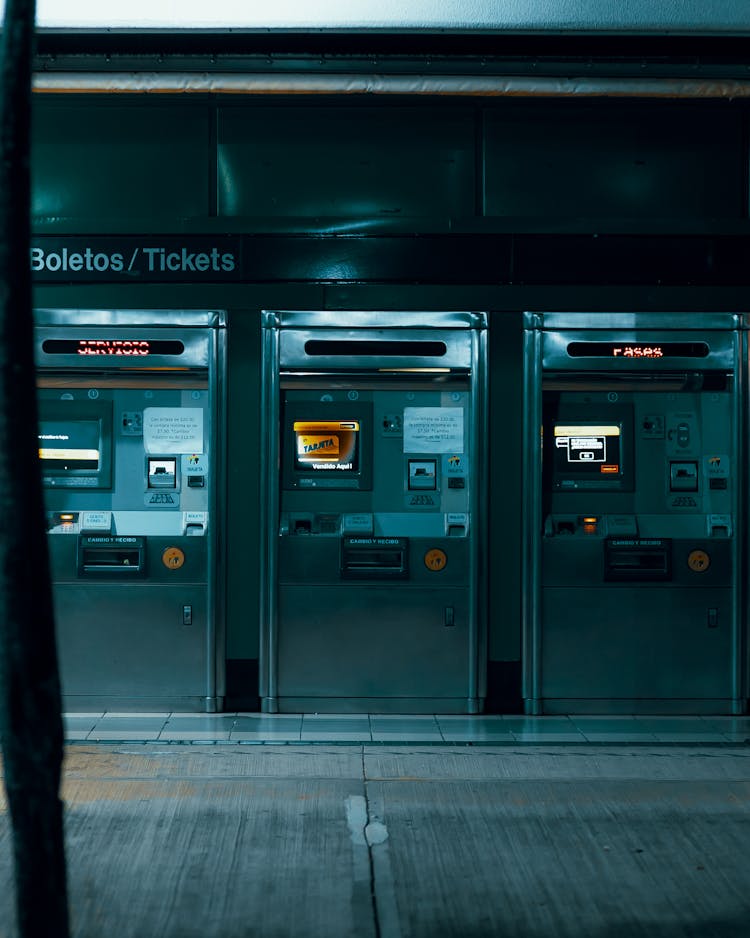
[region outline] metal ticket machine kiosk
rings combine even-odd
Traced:
[[[526,510],[524,642],[526,710],[530,713],[744,713],[739,591],[740,409],[744,379],[738,317],[730,314],[527,314],[525,324],[527,418],[526,437]]]
[[[486,322],[484,314],[335,313],[267,312],[264,319],[265,506],[267,510],[261,652],[261,698],[264,711],[379,712],[480,712],[485,694],[484,603],[480,601],[483,521],[476,507],[483,482]]]
[[[44,488],[64,704],[75,709],[216,711],[222,706],[224,676],[222,595],[219,589],[216,538],[222,468],[217,445],[223,411],[219,377],[225,358],[224,314],[173,310],[156,312],[37,310],[35,334],[39,405],[39,450]]]

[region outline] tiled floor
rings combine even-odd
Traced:
[[[66,739],[70,741],[111,742],[130,741],[176,743],[345,743],[454,743],[458,744],[573,743],[693,743],[720,744],[750,741],[750,717],[710,716],[550,716],[528,717],[520,715],[459,716],[451,715],[309,714],[224,713],[220,714],[95,712],[64,714]]]

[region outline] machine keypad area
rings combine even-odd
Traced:
[[[450,525],[446,518],[457,513],[468,517],[471,488],[469,438],[471,395],[467,390],[453,391],[423,387],[409,392],[401,388],[358,388],[354,400],[345,389],[282,390],[282,476],[279,529],[282,536],[341,536],[352,533],[402,537],[459,537],[468,535],[469,524]]]
[[[733,459],[728,449],[732,434],[731,394],[711,392],[687,392],[664,394],[646,391],[620,393],[614,405],[605,394],[561,393],[546,404],[545,432],[555,441],[555,463],[547,457],[546,483],[549,507],[545,517],[545,536],[607,537],[626,526],[629,532],[648,537],[726,536],[727,527],[709,524],[709,515],[732,515]],[[605,461],[610,428],[616,428],[617,460],[621,482],[617,488],[610,482]],[[559,426],[567,435],[562,438],[568,450],[561,451]],[[601,519],[596,525],[584,523],[590,515]],[[576,462],[579,453],[591,458]],[[598,472],[594,461],[601,460]]]
[[[64,393],[53,389],[40,389],[40,453],[46,490],[47,524],[49,534],[84,534],[91,531],[139,537],[178,536],[204,534],[207,528],[210,472],[208,391],[149,387],[145,376],[138,387],[102,387],[93,398],[88,387]]]

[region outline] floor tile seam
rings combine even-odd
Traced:
[[[77,774],[73,775],[63,772],[64,782],[103,783],[161,783],[202,782],[207,784],[224,783],[233,783],[258,780],[314,781],[325,783],[336,781],[361,782],[362,778],[359,773],[333,774],[322,775],[297,773],[264,773],[237,775],[194,775],[184,774],[149,776],[135,776],[131,775],[115,776],[94,776]]]
[[[258,711],[223,711],[212,713],[201,711],[174,711],[170,712],[138,711],[125,712],[121,711],[64,711],[63,718],[121,719],[136,718],[170,719],[193,718],[252,718],[273,720],[280,719],[366,719],[435,721],[510,720],[545,721],[562,723],[566,722],[607,721],[659,721],[680,723],[690,720],[698,722],[708,722],[738,720],[750,721],[750,714],[735,715],[721,714],[689,714],[683,715],[643,714],[529,715],[520,713],[447,714],[335,713],[287,713],[271,714]]]
[[[680,739],[678,734],[670,734],[668,739],[655,734],[622,735],[596,734],[597,739],[585,734],[502,734],[475,736],[467,734],[442,734],[438,736],[376,733],[372,737],[359,734],[287,733],[281,732],[276,734],[252,733],[253,741],[279,741],[283,739],[292,742],[343,742],[364,743],[375,742],[430,743],[458,743],[482,745],[525,743],[551,744],[557,742],[562,745],[583,744],[624,744],[684,744],[730,745],[745,741],[720,735],[714,736],[692,735],[699,738],[688,738]],[[67,741],[100,741],[105,740],[156,741],[169,739],[188,742],[241,742],[239,735],[249,737],[251,732],[213,734],[207,731],[204,736],[185,731],[171,730],[122,736],[115,731],[107,732],[93,728],[83,736],[75,731],[65,735]]]
[[[369,784],[390,785],[433,786],[448,790],[453,787],[459,786],[477,790],[506,790],[524,786],[548,788],[553,785],[559,792],[559,801],[564,802],[582,786],[597,789],[640,791],[646,796],[657,798],[668,794],[668,786],[672,786],[680,792],[689,792],[699,786],[707,799],[713,790],[715,798],[724,799],[727,789],[742,784],[750,784],[750,779],[728,779],[719,786],[706,790],[706,779],[673,779],[653,780],[645,776],[620,777],[616,776],[588,777],[562,777],[549,775],[488,778],[484,776],[426,776],[403,778],[391,776],[369,776]],[[744,813],[744,808],[740,806],[739,811]],[[541,805],[545,810],[550,806]]]
[[[724,787],[728,784],[750,784],[750,777],[704,778],[667,777],[655,778],[649,776],[593,775],[562,776],[545,774],[532,774],[513,776],[459,775],[430,775],[426,773],[408,776],[388,775],[365,775],[352,771],[341,774],[315,774],[270,772],[266,773],[212,775],[180,773],[149,776],[121,775],[96,776],[63,771],[64,782],[103,783],[173,783],[184,782],[214,784],[226,784],[259,780],[316,781],[323,783],[334,781],[362,782],[366,785],[390,782],[404,784],[441,783],[453,785],[462,783],[494,785],[499,784],[517,784],[535,782],[574,786],[583,783],[612,783],[662,786],[670,784],[677,784],[684,787],[699,784],[703,787]]]

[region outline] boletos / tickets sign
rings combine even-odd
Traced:
[[[38,238],[32,241],[30,260],[31,271],[35,280],[72,280],[87,281],[120,279],[130,281],[213,280],[222,281],[240,278],[241,254],[239,239],[224,236],[210,237],[165,238],[144,236],[132,237],[97,237]]]

